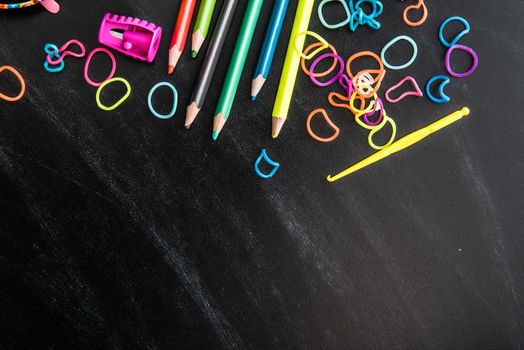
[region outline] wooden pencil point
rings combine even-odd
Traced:
[[[266,79],[261,75],[263,74],[260,74],[253,80],[252,81],[251,96],[254,101],[265,83]]]
[[[200,30],[196,30],[192,35],[192,51],[195,52],[194,58],[195,57],[196,57],[202,46],[205,39],[205,37]]]
[[[172,74],[174,71],[176,67],[182,53],[182,51],[178,49],[178,48],[175,44],[169,51],[168,74]]]
[[[273,117],[272,120],[272,138],[274,139],[278,137],[283,126],[285,122],[285,119],[277,117]]]
[[[197,106],[196,102],[192,102],[187,108],[186,113],[185,125],[186,129],[189,129],[196,118],[201,109]]]
[[[214,117],[213,124],[213,132],[214,136],[213,137],[216,141],[216,136],[217,138],[219,133],[220,133],[226,122],[226,120],[224,117],[223,113],[219,113]]]

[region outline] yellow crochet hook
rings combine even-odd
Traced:
[[[366,167],[404,149],[409,147],[425,138],[435,132],[444,128],[470,114],[470,111],[468,107],[463,107],[463,108],[435,122],[404,137],[391,144],[391,145],[379,151],[365,159],[354,165],[334,176],[329,175],[326,180],[329,182],[334,182],[348,175]]]

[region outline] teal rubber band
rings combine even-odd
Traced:
[[[254,168],[256,174],[260,177],[264,179],[268,179],[273,177],[279,168],[280,164],[270,159],[267,154],[265,149],[264,148],[261,152],[261,153],[255,163]],[[259,169],[259,165],[262,160],[263,158],[269,165],[273,166],[273,169],[267,174],[263,174]]]
[[[439,32],[439,39],[442,44],[446,47],[449,48],[457,44],[458,41],[465,35],[470,32],[470,26],[468,22],[463,18],[458,16],[454,16],[445,20],[440,27]],[[452,21],[456,21],[460,22],[464,25],[465,29],[456,36],[450,44],[444,37],[443,34],[444,29],[449,22],[451,22]]]
[[[416,42],[411,38],[405,35],[400,35],[392,40],[382,49],[381,54],[381,59],[385,67],[392,70],[401,70],[406,68],[410,66],[415,60],[418,54],[418,48]],[[385,54],[390,47],[400,40],[404,40],[408,42],[412,45],[413,49],[413,54],[410,60],[406,63],[402,65],[397,65],[395,66],[388,63],[385,57]]]
[[[147,101],[150,112],[156,117],[160,119],[168,119],[174,116],[176,112],[178,103],[178,94],[176,89],[171,83],[167,82],[159,82],[151,88],[150,92],[149,92]],[[173,94],[173,105],[170,113],[164,115],[157,112],[154,108],[152,104],[152,97],[154,93],[158,88],[163,86],[167,86],[172,90]]]
[[[59,59],[60,57],[59,50],[57,46],[49,43],[44,46],[44,50],[46,54],[51,55],[52,58]],[[63,70],[65,65],[64,61],[60,61],[60,63],[54,67],[50,67],[50,64],[45,60],[43,65],[45,70],[51,73],[55,73],[59,72]]]
[[[351,14],[347,4],[345,0],[324,0],[319,4],[318,9],[318,16],[320,21],[326,28],[331,29],[336,29],[342,27],[346,25],[350,22],[351,18]],[[325,4],[330,2],[334,2],[335,1],[341,3],[343,7],[347,17],[346,19],[338,23],[332,24],[328,23],[325,19],[323,13],[323,8]]]
[[[429,99],[433,102],[439,104],[443,104],[448,102],[452,99],[444,93],[444,87],[450,82],[450,78],[446,76],[440,75],[437,76],[435,76],[429,80],[426,86],[426,94]],[[442,80],[442,82],[440,83],[438,91],[440,96],[439,98],[434,97],[432,94],[430,90],[433,83],[438,80]]]

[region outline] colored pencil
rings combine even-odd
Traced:
[[[279,1],[275,1],[273,7],[272,13],[269,25],[267,29],[265,37],[260,54],[256,68],[253,75],[251,93],[252,100],[254,101],[262,88],[268,76],[273,61],[274,55],[278,42],[289,3],[289,0],[283,0]]]
[[[216,4],[216,0],[203,0],[200,5],[196,21],[193,29],[192,38],[192,52],[191,54],[194,59],[197,55],[208,33],[211,22]]]
[[[169,53],[168,74],[172,74],[174,71],[182,53],[185,47],[190,27],[190,25],[196,3],[196,0],[182,0],[169,48]]]
[[[278,90],[276,97],[272,115],[272,137],[277,138],[287,118],[295,84],[301,57],[300,53],[303,49],[306,36],[302,34],[296,41],[297,35],[308,30],[309,23],[314,4],[314,0],[299,0],[294,22],[288,46],[287,52]]]
[[[191,102],[187,108],[185,123],[185,127],[189,129],[203,106],[205,100],[224,44],[228,34],[232,20],[238,4],[238,0],[226,0],[223,5],[207,51],[206,56],[199,75],[193,94],[191,98]]]
[[[249,0],[240,30],[229,66],[219,100],[215,113],[212,136],[215,141],[229,117],[244,66],[258,19],[263,2],[263,0]]]

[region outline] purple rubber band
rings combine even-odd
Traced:
[[[374,108],[373,110],[367,113],[362,114],[362,118],[365,124],[369,125],[370,126],[376,126],[380,124],[382,122],[383,118],[384,109],[382,100],[378,97],[375,101]],[[375,122],[370,122],[368,118],[372,116],[376,113],[377,109],[380,105],[379,114],[379,116]]]
[[[450,75],[456,78],[463,78],[467,77],[473,73],[476,69],[478,65],[478,57],[476,53],[473,49],[463,45],[458,44],[449,48],[446,54],[446,60],[445,58],[446,66],[447,71]],[[450,61],[451,53],[455,50],[460,50],[469,53],[473,59],[473,63],[470,69],[463,73],[457,73],[453,71],[451,67]]]
[[[342,74],[339,78],[338,82],[341,87],[343,88],[346,93],[348,98],[350,98],[354,91],[354,88],[352,80],[346,75],[344,74]]]
[[[343,58],[339,54],[327,53],[320,56],[311,64],[309,72],[310,72],[310,77],[313,83],[317,86],[321,87],[325,87],[330,85],[337,81],[342,74],[344,70],[345,66]],[[326,82],[323,83],[316,79],[314,75],[314,69],[318,63],[326,58],[336,58],[340,64],[340,68],[338,73],[332,78]]]

